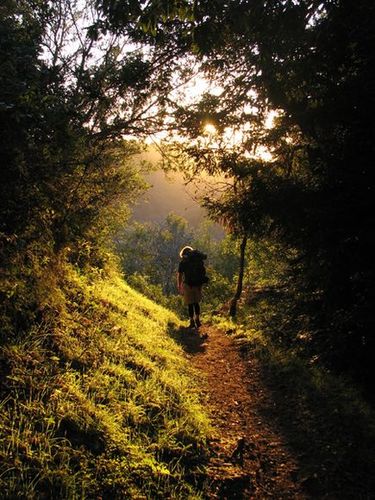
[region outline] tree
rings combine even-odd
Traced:
[[[248,152],[261,139],[271,152],[274,159],[262,198],[271,202],[261,204],[272,221],[272,228],[286,245],[297,248],[299,256],[299,273],[294,276],[295,285],[302,294],[320,298],[320,307],[316,309],[316,299],[310,311],[315,327],[314,339],[320,352],[327,352],[337,366],[351,364],[354,371],[368,378],[374,364],[370,353],[374,353],[370,305],[374,290],[371,235],[369,228],[373,222],[373,200],[372,161],[374,154],[373,127],[374,92],[373,59],[371,45],[374,29],[374,4],[367,0],[361,0],[354,5],[346,0],[275,2],[233,0],[227,3],[202,1],[194,2],[193,19],[186,15],[154,21],[155,43],[163,47],[182,47],[197,55],[208,75],[223,87],[214,107],[207,96],[191,110],[175,109],[181,128],[188,135],[202,126],[202,120],[211,119],[219,130],[230,123],[241,125],[247,139],[244,143]],[[227,171],[227,163],[217,164],[204,148],[199,151],[193,147],[189,152],[198,169]],[[275,128],[254,136],[254,125],[262,122],[268,109],[278,112]],[[254,201],[256,195],[251,189],[248,196]]]
[[[110,233],[117,223],[126,221],[127,206],[143,188],[135,156],[141,151],[141,139],[162,123],[164,102],[172,86],[166,75],[176,64],[169,54],[161,50],[145,49],[134,43],[133,26],[129,25],[120,33],[110,34],[103,24],[103,17],[93,6],[92,2],[83,3],[75,0],[59,0],[55,2],[38,2],[9,0],[0,6],[1,60],[0,89],[0,118],[2,173],[0,212],[1,260],[6,271],[2,278],[3,310],[11,331],[27,327],[31,320],[40,316],[38,289],[46,275],[56,275],[54,267],[66,258],[79,265],[104,266],[107,252],[102,245],[111,240]]]
[[[362,1],[354,5],[347,2],[301,2],[274,3],[258,2],[230,2],[224,9],[217,8],[205,21],[218,35],[208,48],[204,43],[201,50],[211,59],[211,67],[220,67],[223,83],[227,79],[233,98],[241,97],[247,88],[256,87],[258,97],[282,112],[268,142],[280,167],[278,184],[274,183],[268,197],[274,200],[273,222],[286,242],[297,247],[303,264],[298,279],[300,289],[320,297],[321,310],[311,309],[316,331],[314,339],[320,344],[319,349],[330,353],[337,366],[351,364],[356,373],[368,378],[372,364],[370,352],[374,352],[372,338],[368,333],[371,329],[370,306],[374,280],[369,225],[373,212],[373,185],[370,166],[374,152],[372,113],[374,106],[374,78],[370,71],[372,60],[370,45],[373,30],[374,8],[372,2]],[[282,137],[291,141],[293,157],[289,155],[287,145],[280,149]],[[235,80],[239,83],[236,91]]]

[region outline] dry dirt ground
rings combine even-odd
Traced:
[[[214,434],[210,444],[212,452],[208,465],[208,473],[205,479],[206,498],[215,499],[290,498],[308,498],[301,485],[298,461],[288,446],[287,440],[278,428],[276,420],[277,407],[263,379],[258,361],[252,357],[248,358],[243,357],[231,337],[216,328],[203,326],[199,332],[187,330],[181,333],[180,339],[193,365],[202,375],[202,389],[211,417],[214,430]]]

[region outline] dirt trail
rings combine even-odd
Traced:
[[[278,411],[261,377],[259,365],[255,359],[244,359],[231,338],[220,330],[210,327],[202,327],[200,335],[209,334],[207,339],[199,338],[197,332],[187,332],[184,341],[185,348],[192,363],[204,376],[202,386],[210,411],[215,434],[211,443],[212,453],[208,467],[207,498],[228,499],[270,498],[307,498],[300,489],[297,481],[298,471],[298,464],[290,451],[272,416]]]

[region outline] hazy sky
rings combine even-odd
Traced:
[[[204,219],[205,212],[193,198],[192,190],[185,186],[181,174],[168,174],[168,177],[160,170],[146,175],[146,179],[152,186],[142,197],[134,208],[133,213],[133,218],[141,222],[150,221],[160,221],[164,220],[168,213],[173,212],[187,219],[192,226],[197,226]]]

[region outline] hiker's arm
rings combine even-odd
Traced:
[[[183,276],[183,273],[179,272],[177,274],[177,288],[180,293],[182,293]]]

